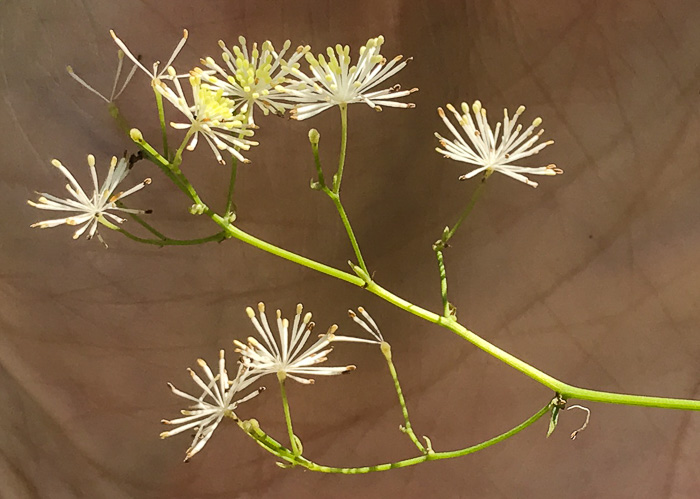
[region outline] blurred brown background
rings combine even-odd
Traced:
[[[233,44],[239,34],[258,41],[310,43],[317,53],[339,42],[357,48],[371,36],[386,35],[385,56],[401,53],[415,60],[392,81],[419,88],[415,109],[374,112],[362,105],[352,106],[344,201],[377,282],[434,311],[440,307],[437,271],[430,245],[461,208],[475,184],[456,181],[466,169],[435,154],[434,130],[444,131],[434,109],[446,103],[479,98],[495,118],[503,107],[529,106],[525,119],[543,116],[546,136],[556,140],[534,163],[557,162],[566,175],[542,180],[538,190],[497,175],[446,255],[451,296],[463,323],[496,344],[562,380],[589,388],[700,399],[700,146],[700,5],[694,1],[583,2],[234,1],[184,2],[62,2],[5,0],[0,6],[0,143],[3,157],[0,304],[0,494],[3,498],[434,497],[697,497],[700,484],[700,414],[593,404],[591,426],[573,443],[567,435],[581,424],[583,413],[564,413],[557,433],[545,441],[546,420],[497,446],[472,456],[368,476],[331,476],[281,468],[232,424],[222,424],[206,448],[187,465],[181,462],[190,440],[186,435],[159,441],[160,418],[174,417],[183,404],[165,386],[167,380],[188,391],[193,387],[185,370],[198,356],[214,362],[218,350],[253,332],[243,310],[261,299],[290,316],[298,300],[314,311],[319,328],[337,321],[345,332],[357,332],[344,311],[361,304],[370,310],[391,342],[417,433],[430,435],[437,450],[458,448],[484,440],[517,424],[547,402],[552,393],[440,328],[426,324],[359,290],[233,241],[190,248],[143,247],[105,229],[108,251],[97,241],[71,241],[71,229],[31,230],[29,224],[47,215],[24,204],[36,189],[61,195],[64,181],[49,162],[58,157],[86,182],[85,154],[93,152],[104,169],[109,157],[134,148],[110,120],[103,103],[67,77],[65,64],[106,93],[111,86],[116,49],[107,32],[111,27],[147,62],[166,59],[185,26],[191,33],[178,65],[186,69],[204,55],[219,56],[218,38]],[[307,187],[314,170],[306,136],[309,127],[319,128],[328,169],[338,146],[338,113],[335,109],[304,123],[262,118],[252,164],[241,168],[237,190],[240,227],[263,238],[343,269],[352,253],[330,201]],[[416,452],[397,428],[401,419],[382,357],[373,349],[340,345],[330,363],[359,365],[353,374],[289,389],[296,428],[310,458],[327,465],[365,465],[410,457]],[[150,164],[140,163],[131,181],[152,175],[154,182],[129,204],[154,209],[151,222],[173,237],[205,236],[217,229],[208,220],[187,214],[188,201]],[[226,175],[203,146],[183,164],[205,200],[221,210]],[[124,115],[156,142],[158,131],[148,81],[140,72],[119,102]],[[241,417],[255,417],[280,440],[285,434],[277,391],[270,390],[238,411]]]

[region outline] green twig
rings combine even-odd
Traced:
[[[284,412],[286,425],[293,455],[298,457],[301,453],[301,452],[297,444],[297,439],[293,431],[290,410],[286,393],[285,383],[286,379],[286,374],[282,371],[277,373],[280,389]]]
[[[415,434],[410,421],[408,411],[398,378],[397,372],[393,363],[390,344],[386,342],[381,342],[380,347],[381,351],[385,358],[394,383],[395,388],[401,408],[404,420],[404,426],[402,427],[402,431],[407,434],[413,443],[414,443],[421,453],[425,454],[427,451]]]
[[[167,128],[165,120],[164,110],[163,103],[163,97],[154,87],[154,91],[155,95],[158,112],[159,119],[161,130],[163,146],[164,156],[167,160],[169,157],[169,150],[167,134]]]
[[[142,238],[135,235],[120,227],[119,226],[116,230],[124,235],[128,238],[140,243],[162,246],[172,245],[173,246],[181,246],[196,245],[211,242],[220,242],[226,239],[226,235],[223,231],[203,238],[189,239],[184,240],[167,238],[164,235],[163,238],[155,239]]]
[[[447,278],[443,252],[446,247],[448,247],[448,243],[462,223],[471,212],[484,190],[487,181],[493,170],[487,170],[476,189],[474,191],[468,203],[451,229],[446,226],[440,239],[433,244],[433,249],[435,253],[438,264],[438,268],[441,285],[441,295],[443,307],[443,315],[447,318],[456,318],[456,312],[448,300],[447,289]]]
[[[429,452],[420,456],[391,463],[387,463],[371,466],[351,468],[343,468],[320,465],[301,456],[296,456],[288,449],[284,448],[281,444],[264,433],[257,425],[241,423],[241,427],[265,449],[293,465],[299,465],[316,472],[340,474],[363,474],[388,470],[416,465],[429,461],[448,459],[464,456],[487,448],[511,437],[533,424],[548,412],[551,406],[551,402],[517,426],[495,437],[475,445],[459,450],[443,452]]]

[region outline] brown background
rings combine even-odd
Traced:
[[[361,291],[233,241],[190,248],[146,248],[105,230],[109,251],[95,241],[72,241],[66,226],[41,232],[27,227],[45,214],[25,205],[35,189],[60,194],[64,182],[48,162],[57,156],[86,182],[85,154],[94,152],[103,168],[110,156],[133,146],[113,125],[102,103],[73,82],[63,70],[66,63],[100,89],[110,88],[116,52],[107,32],[112,27],[146,61],[165,58],[186,26],[191,37],[179,61],[184,69],[205,54],[218,56],[217,38],[309,42],[317,51],[339,42],[357,48],[371,36],[386,35],[385,55],[408,54],[416,59],[394,81],[419,88],[416,110],[375,113],[363,105],[350,107],[350,145],[343,197],[377,282],[434,311],[441,305],[431,244],[462,206],[474,185],[455,180],[466,169],[435,154],[434,130],[444,131],[434,108],[479,97],[494,117],[506,106],[528,105],[527,120],[542,115],[547,136],[557,140],[535,163],[556,162],[567,173],[543,180],[537,191],[498,175],[446,255],[452,296],[464,323],[493,342],[564,381],[592,388],[700,399],[700,251],[700,147],[700,7],[696,1],[578,2],[402,2],[398,1],[314,2],[95,2],[7,1],[0,5],[0,142],[3,158],[0,305],[0,496],[9,498],[340,497],[695,497],[699,488],[700,416],[689,413],[593,404],[591,426],[573,443],[567,437],[584,416],[567,412],[556,435],[545,441],[545,421],[503,444],[465,458],[366,476],[331,476],[278,468],[272,459],[230,424],[222,425],[206,448],[188,465],[180,463],[189,441],[185,435],[159,442],[160,418],[173,417],[183,404],[166,389],[166,380],[190,390],[186,368],[253,332],[243,310],[261,299],[291,315],[297,300],[313,310],[320,328],[337,321],[346,332],[356,331],[344,313],[362,304],[374,314],[391,343],[418,434],[428,434],[439,451],[469,445],[508,429],[541,407],[553,394],[439,327],[428,325]],[[254,162],[241,169],[237,200],[242,229],[342,269],[352,253],[329,200],[307,188],[313,170],[305,134],[312,125],[321,131],[323,155],[329,164],[337,148],[338,117],[335,109],[304,123],[261,119],[260,146],[249,155]],[[410,442],[395,429],[401,420],[381,357],[372,349],[340,345],[331,361],[359,365],[355,374],[289,389],[296,425],[309,457],[327,465],[354,466],[414,456]],[[152,175],[155,182],[130,203],[155,209],[151,221],[175,238],[210,234],[216,227],[186,213],[187,200],[148,164],[140,164],[132,180]],[[188,156],[184,166],[205,199],[220,210],[227,176],[204,148]],[[155,140],[158,136],[148,83],[140,73],[119,103],[125,116]],[[241,417],[257,417],[272,434],[284,438],[278,394],[272,390],[239,409]]]

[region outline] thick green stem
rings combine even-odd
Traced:
[[[425,454],[427,451],[415,434],[410,421],[408,411],[398,378],[397,372],[393,363],[390,344],[386,342],[381,342],[380,348],[387,362],[388,367],[393,380],[395,388],[404,419],[404,426],[402,427],[402,431],[407,434],[413,443],[414,443],[421,453]]]
[[[222,217],[214,213],[208,213],[210,217],[226,231],[228,235],[270,253],[314,270],[364,288],[388,302],[427,321],[444,327],[491,355],[568,399],[573,398],[607,403],[675,409],[700,410],[700,400],[695,400],[622,394],[579,388],[565,383],[545,373],[483,339],[454,320],[442,316],[411,303],[397,296],[373,282],[369,282],[356,276],[283,249],[255,237],[229,223]]]
[[[297,439],[293,431],[290,408],[289,407],[285,386],[286,376],[284,372],[278,372],[278,378],[280,389],[284,412],[286,425],[293,455],[298,457],[301,453],[297,443]]]
[[[453,451],[441,452],[429,452],[414,458],[371,466],[352,468],[343,468],[320,465],[300,456],[296,456],[282,445],[264,433],[260,428],[242,425],[246,432],[268,451],[292,464],[299,465],[316,472],[340,474],[364,474],[372,472],[384,471],[416,465],[429,461],[448,459],[464,456],[487,448],[511,437],[533,424],[548,412],[551,407],[551,402],[522,423],[502,434],[473,446]]]

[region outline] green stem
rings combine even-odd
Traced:
[[[363,257],[357,240],[347,215],[338,194],[329,190],[327,187],[323,187],[323,189],[331,199],[339,214],[347,234],[360,267],[369,276],[369,270],[368,270]]]
[[[243,429],[264,448],[275,455],[293,464],[299,465],[316,472],[340,474],[364,474],[372,472],[384,471],[416,465],[425,462],[459,457],[474,453],[489,447],[509,438],[535,423],[551,409],[551,402],[522,423],[502,434],[473,446],[453,451],[441,452],[429,452],[417,457],[390,463],[386,463],[372,466],[352,468],[346,468],[332,467],[320,465],[300,456],[295,456],[278,442],[267,435],[258,427]]]
[[[125,118],[121,114],[117,106],[114,102],[110,102],[108,106],[108,110],[109,114],[113,117],[118,127],[129,135],[130,127]]]
[[[401,408],[404,420],[404,425],[401,430],[408,435],[411,440],[416,446],[421,453],[425,454],[427,451],[415,434],[412,428],[409,417],[408,411],[398,378],[397,372],[393,363],[390,344],[386,342],[381,342],[380,348],[387,362],[388,367],[393,380],[395,388]]]
[[[444,262],[443,251],[439,249],[435,248],[434,249],[438,263],[438,267],[441,284],[441,293],[443,308],[443,316],[447,318],[453,316],[447,296],[448,289],[446,271]]]
[[[163,98],[161,94],[154,89],[159,119],[161,130],[163,146],[164,155],[167,160],[169,157],[169,150],[167,134],[167,129],[165,119],[163,103]]]
[[[120,227],[116,230],[130,239],[140,243],[155,245],[160,246],[165,246],[169,245],[178,246],[197,245],[209,242],[220,242],[226,239],[225,232],[222,231],[207,237],[185,240],[173,239],[162,236],[164,238],[154,239],[141,238],[131,233]]]
[[[297,440],[293,430],[290,410],[286,393],[285,383],[286,377],[284,372],[280,371],[277,376],[279,383],[285,418],[288,434],[293,455],[298,457],[301,453],[297,445]]]
[[[545,373],[483,339],[454,320],[442,316],[411,303],[397,296],[373,282],[369,282],[356,276],[283,249],[259,239],[232,225],[219,215],[208,212],[213,221],[222,227],[228,235],[267,252],[322,273],[364,288],[388,302],[429,322],[437,324],[451,331],[489,354],[561,395],[567,399],[571,398],[617,404],[688,410],[700,410],[700,400],[696,400],[632,395],[579,388],[565,383]]]
[[[227,201],[225,213],[227,215],[232,213],[232,207],[235,213],[235,206],[233,202],[234,189],[237,176],[237,170],[238,158],[232,154],[232,159],[231,172],[228,191],[227,196]]]
[[[339,194],[343,173],[344,166],[346,157],[348,124],[347,119],[347,104],[344,103],[339,105],[341,116],[341,140],[339,157],[338,168],[336,173],[333,178],[332,193]]]
[[[445,246],[455,233],[461,224],[472,211],[476,203],[483,193],[486,183],[486,182],[492,173],[492,170],[487,170],[476,189],[474,191],[469,201],[452,228],[443,235],[440,240]]]
[[[433,249],[436,256],[441,286],[441,295],[443,307],[443,313],[444,317],[448,318],[456,316],[455,312],[448,300],[447,290],[448,290],[446,271],[443,252],[448,245],[449,241],[462,223],[471,212],[484,190],[487,180],[493,171],[487,170],[476,189],[474,191],[468,203],[451,229],[446,227],[440,239],[433,244]]]

